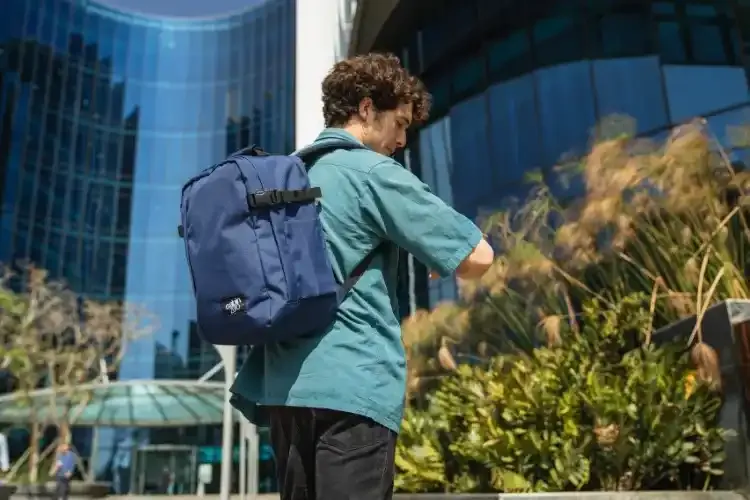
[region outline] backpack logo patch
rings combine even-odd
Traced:
[[[238,297],[230,300],[224,304],[224,310],[228,315],[232,316],[243,310],[245,306],[244,300]]]

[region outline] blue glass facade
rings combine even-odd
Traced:
[[[7,263],[26,258],[49,270],[53,277],[63,278],[81,295],[141,304],[158,316],[159,331],[129,346],[119,372],[119,378],[197,377],[217,360],[213,348],[205,346],[196,335],[193,298],[182,243],[177,234],[181,186],[188,177],[243,146],[257,142],[269,151],[288,152],[294,148],[295,0],[250,0],[244,12],[210,19],[163,19],[121,12],[88,0],[3,0],[0,23],[0,260]],[[220,436],[212,431],[193,438],[214,445]]]
[[[145,305],[160,316],[161,329],[155,339],[170,351],[187,352],[193,306],[181,240],[176,235],[181,184],[191,175],[242,145],[258,141],[271,151],[290,151],[293,147],[294,0],[260,1],[243,13],[212,20],[161,20],[124,14],[93,3],[62,0],[11,0],[5,2],[0,24],[0,170],[2,181],[2,219],[0,223],[0,260],[29,259],[70,283],[81,294],[104,298],[120,298]],[[120,376],[146,378],[153,375],[154,366],[132,365],[128,359],[153,359],[155,354],[141,351],[125,359]],[[155,346],[154,340],[142,342],[144,350]]]
[[[421,176],[439,195],[469,217],[478,218],[525,196],[524,173],[541,168],[555,187],[551,167],[567,157],[582,154],[590,144],[596,125],[611,115],[626,115],[633,120],[636,133],[651,136],[697,116],[706,117],[714,134],[729,147],[727,128],[748,121],[748,77],[750,58],[750,3],[738,0],[623,1],[570,0],[554,1],[445,0],[433,3],[411,22],[389,32],[390,40],[378,39],[375,49],[397,52],[413,72],[421,75],[434,95],[434,111],[430,123],[412,135],[406,157],[408,166]],[[411,303],[423,307],[456,297],[455,283],[449,279],[427,283],[422,277],[420,268],[412,278]],[[568,187],[565,194],[575,195],[575,187]]]

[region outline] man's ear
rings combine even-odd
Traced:
[[[361,120],[365,122],[369,122],[368,118],[374,113],[374,105],[372,99],[367,96],[360,101],[358,110],[358,114]]]

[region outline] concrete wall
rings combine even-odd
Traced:
[[[296,5],[295,127],[295,148],[301,148],[311,143],[323,129],[321,82],[336,61],[346,57],[351,33],[352,24],[357,4],[357,0],[297,0]]]

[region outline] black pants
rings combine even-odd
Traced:
[[[55,500],[68,500],[70,489],[70,480],[66,478],[57,477],[56,481]]]
[[[366,418],[338,411],[287,407],[269,407],[271,442],[277,465],[277,477],[282,500],[391,500],[393,495],[394,463],[395,447],[397,435],[393,431]]]

